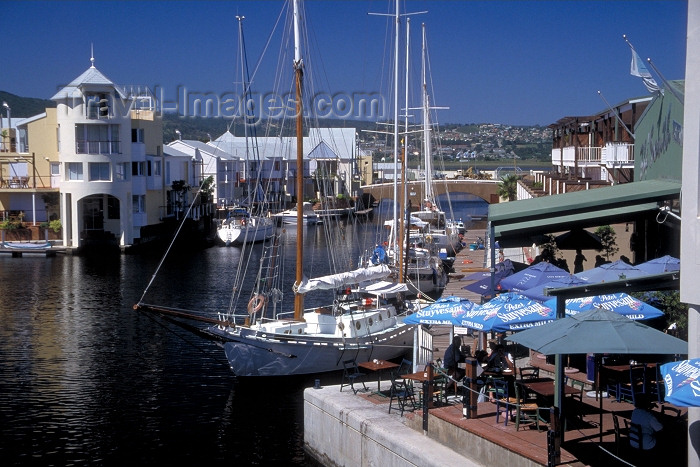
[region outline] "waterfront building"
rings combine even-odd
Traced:
[[[12,127],[12,138],[0,154],[2,186],[0,190],[0,209],[4,214],[21,213],[20,218],[25,223],[35,224],[59,218],[62,225],[62,245],[77,249],[94,244],[132,246],[154,238],[156,230],[172,219],[179,220],[198,191],[191,189],[201,181],[201,164],[182,153],[163,154],[162,121],[155,98],[147,86],[118,86],[96,68],[92,58],[90,67],[51,97],[57,108],[47,108],[44,113],[7,124]],[[197,219],[208,211],[207,205],[196,205],[189,215]]]

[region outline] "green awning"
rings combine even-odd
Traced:
[[[503,246],[522,246],[538,242],[538,237],[545,234],[578,228],[584,228],[615,223],[630,222],[644,213],[656,211],[662,202],[680,197],[681,184],[675,181],[647,180],[608,187],[489,205],[489,221],[494,229],[495,237]]]

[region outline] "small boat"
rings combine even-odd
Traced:
[[[217,235],[220,240],[227,245],[241,245],[245,243],[253,243],[263,241],[272,237],[276,230],[276,223],[271,217],[257,216],[252,215],[248,209],[241,207],[229,208],[226,218],[221,220],[217,230]]]
[[[314,225],[321,222],[321,218],[313,209],[312,204],[304,201],[302,211],[303,225]],[[277,219],[281,220],[282,224],[296,225],[298,220],[298,209],[296,206],[292,208],[273,215]]]

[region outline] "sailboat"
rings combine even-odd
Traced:
[[[403,316],[418,306],[415,302],[400,300],[390,301],[387,297],[402,296],[407,290],[407,285],[386,280],[392,272],[387,265],[362,266],[353,270],[310,279],[304,276],[303,179],[303,103],[302,84],[304,64],[302,60],[300,44],[300,8],[298,2],[294,0],[292,14],[295,43],[293,59],[296,115],[296,162],[297,168],[295,184],[297,196],[296,255],[293,311],[280,308],[282,291],[277,287],[281,243],[277,239],[264,247],[269,253],[260,264],[257,284],[251,296],[245,313],[221,312],[217,318],[199,319],[213,324],[206,329],[206,333],[221,342],[232,371],[239,377],[265,377],[315,374],[343,370],[343,361],[350,359],[361,361],[394,359],[409,353],[413,343],[413,327],[403,323]],[[327,305],[304,309],[305,294],[319,290],[334,290],[336,298]],[[135,308],[165,315],[183,316],[178,310],[138,302]]]
[[[422,28],[423,43],[422,48],[422,80],[423,148],[425,169],[424,186],[424,198],[420,210],[413,212],[412,215],[429,224],[423,238],[430,238],[430,242],[440,250],[444,250],[447,256],[453,257],[462,247],[460,232],[463,226],[446,218],[445,212],[440,209],[435,197],[432,178],[433,172],[432,140],[431,136],[430,105],[430,98],[426,76],[427,58],[425,24]]]
[[[405,167],[403,161],[400,168],[395,164],[394,184],[395,200],[399,202],[394,204],[395,209],[393,218],[385,222],[385,226],[389,231],[387,258],[397,271],[401,282],[405,276],[410,295],[420,296],[427,294],[439,294],[445,287],[448,280],[447,270],[440,256],[439,237],[433,237],[430,229],[432,218],[425,220],[406,209],[404,205],[406,195],[403,183],[405,179]],[[394,161],[405,160],[405,157],[399,155],[398,100],[398,47],[395,52],[394,81],[395,97],[394,116]],[[407,62],[406,89],[406,101],[408,101],[408,64]],[[439,235],[441,231],[434,229],[435,233]],[[407,28],[407,50],[408,48],[408,26]],[[406,131],[408,134],[408,123],[406,123]],[[399,8],[397,0],[396,8],[397,12]],[[399,180],[401,180],[401,189],[399,189]],[[401,148],[405,152],[405,145]]]
[[[254,211],[252,199],[252,195],[264,197],[264,193],[260,184],[260,173],[250,181],[247,206],[234,206],[226,208],[226,217],[220,220],[217,229],[217,236],[225,245],[241,245],[247,243],[261,242],[272,237],[276,230],[276,222],[270,217]],[[247,102],[247,97],[250,93],[250,80],[248,74],[248,67],[243,35],[242,17],[238,17],[240,62],[243,92],[242,91],[243,101]],[[257,142],[254,135],[249,135],[248,114],[247,106],[243,111],[243,124],[246,142],[246,172],[249,165],[249,158],[253,155],[257,156]],[[265,206],[264,202],[259,206]]]

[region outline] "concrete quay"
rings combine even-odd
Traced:
[[[304,442],[307,453],[324,466],[363,466],[399,467],[410,466],[433,467],[455,466],[476,467],[485,465],[467,457],[410,426],[415,414],[406,414],[402,417],[397,410],[388,413],[388,398],[377,395],[373,397],[384,398],[384,403],[376,404],[363,394],[355,394],[347,387],[341,393],[339,385],[318,388],[307,388],[304,392]],[[382,390],[388,390],[391,382],[383,381]],[[437,425],[433,425],[430,432],[438,430]],[[421,426],[420,418],[416,423]]]

